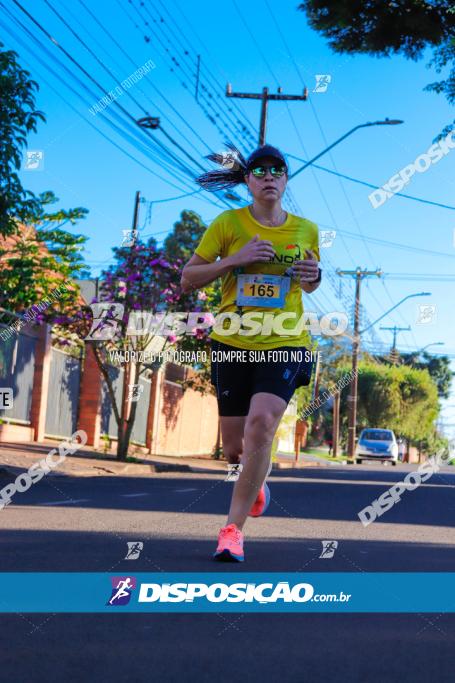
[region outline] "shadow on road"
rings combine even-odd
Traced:
[[[301,539],[270,539],[246,538],[246,559],[244,563],[217,563],[212,560],[218,528],[214,522],[212,536],[205,538],[167,538],[164,533],[157,538],[158,530],[117,533],[114,527],[110,533],[32,530],[9,530],[2,533],[0,545],[0,572],[13,571],[29,572],[34,571],[91,571],[123,573],[129,572],[213,572],[224,574],[253,571],[266,572],[372,572],[376,571],[399,572],[455,572],[455,553],[452,545],[441,543],[407,543],[392,541],[357,540],[338,538],[338,547],[332,559],[321,558],[322,545],[321,540],[305,537],[303,528]],[[126,560],[127,541],[143,541],[144,548],[137,560]]]
[[[176,476],[156,475],[152,477],[73,477],[69,476],[45,477],[26,492],[15,494],[11,506],[6,509],[6,515],[15,505],[24,507],[51,504],[62,507],[172,513],[176,514],[225,514],[229,507],[232,484],[218,475],[198,475]],[[269,480],[272,499],[267,516],[305,520],[354,521],[363,531],[357,514],[403,477],[395,478],[392,473],[386,472],[380,478],[376,469],[371,472],[359,471],[350,476],[339,470],[318,470],[299,472],[297,477],[282,472],[274,473]],[[455,526],[455,474],[435,474],[426,482],[413,491],[404,491],[400,501],[379,518],[388,524],[431,525],[451,528]],[[1,477],[0,485],[8,479]]]

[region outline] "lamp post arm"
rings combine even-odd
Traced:
[[[309,166],[318,159],[325,154],[331,149],[353,133],[357,130],[361,128],[370,126],[375,124],[371,123],[367,123],[365,124],[360,124],[355,127],[342,136],[317,155],[307,162],[290,176],[289,175],[289,179],[293,178],[299,173]]]
[[[363,334],[364,333],[394,310],[399,306],[405,301],[410,298],[412,298],[416,296],[415,294],[412,294],[405,297],[401,300],[394,306],[387,311],[381,316],[367,327],[360,331],[359,330],[359,335]]]

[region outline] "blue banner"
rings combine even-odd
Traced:
[[[223,573],[126,573],[122,574],[92,573],[0,573],[0,613],[85,613],[162,612],[173,613],[218,612],[370,613],[455,612],[455,573]]]

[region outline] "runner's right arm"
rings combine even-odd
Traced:
[[[206,286],[218,278],[235,268],[248,265],[257,262],[268,262],[273,257],[275,253],[271,242],[267,240],[260,240],[258,234],[243,247],[239,251],[224,258],[211,262],[197,254],[194,254],[184,268],[182,273],[181,284],[184,293]]]
[[[232,262],[232,255],[211,263],[196,254],[194,254],[183,270],[181,280],[181,286],[184,293],[187,293],[195,289],[199,289],[209,284],[216,279],[224,275],[235,267]]]

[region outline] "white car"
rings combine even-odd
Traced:
[[[398,459],[398,444],[394,433],[392,430],[372,428],[363,429],[359,437],[356,449],[356,463],[359,464],[364,460],[378,460],[384,463],[390,461],[395,467]]]

